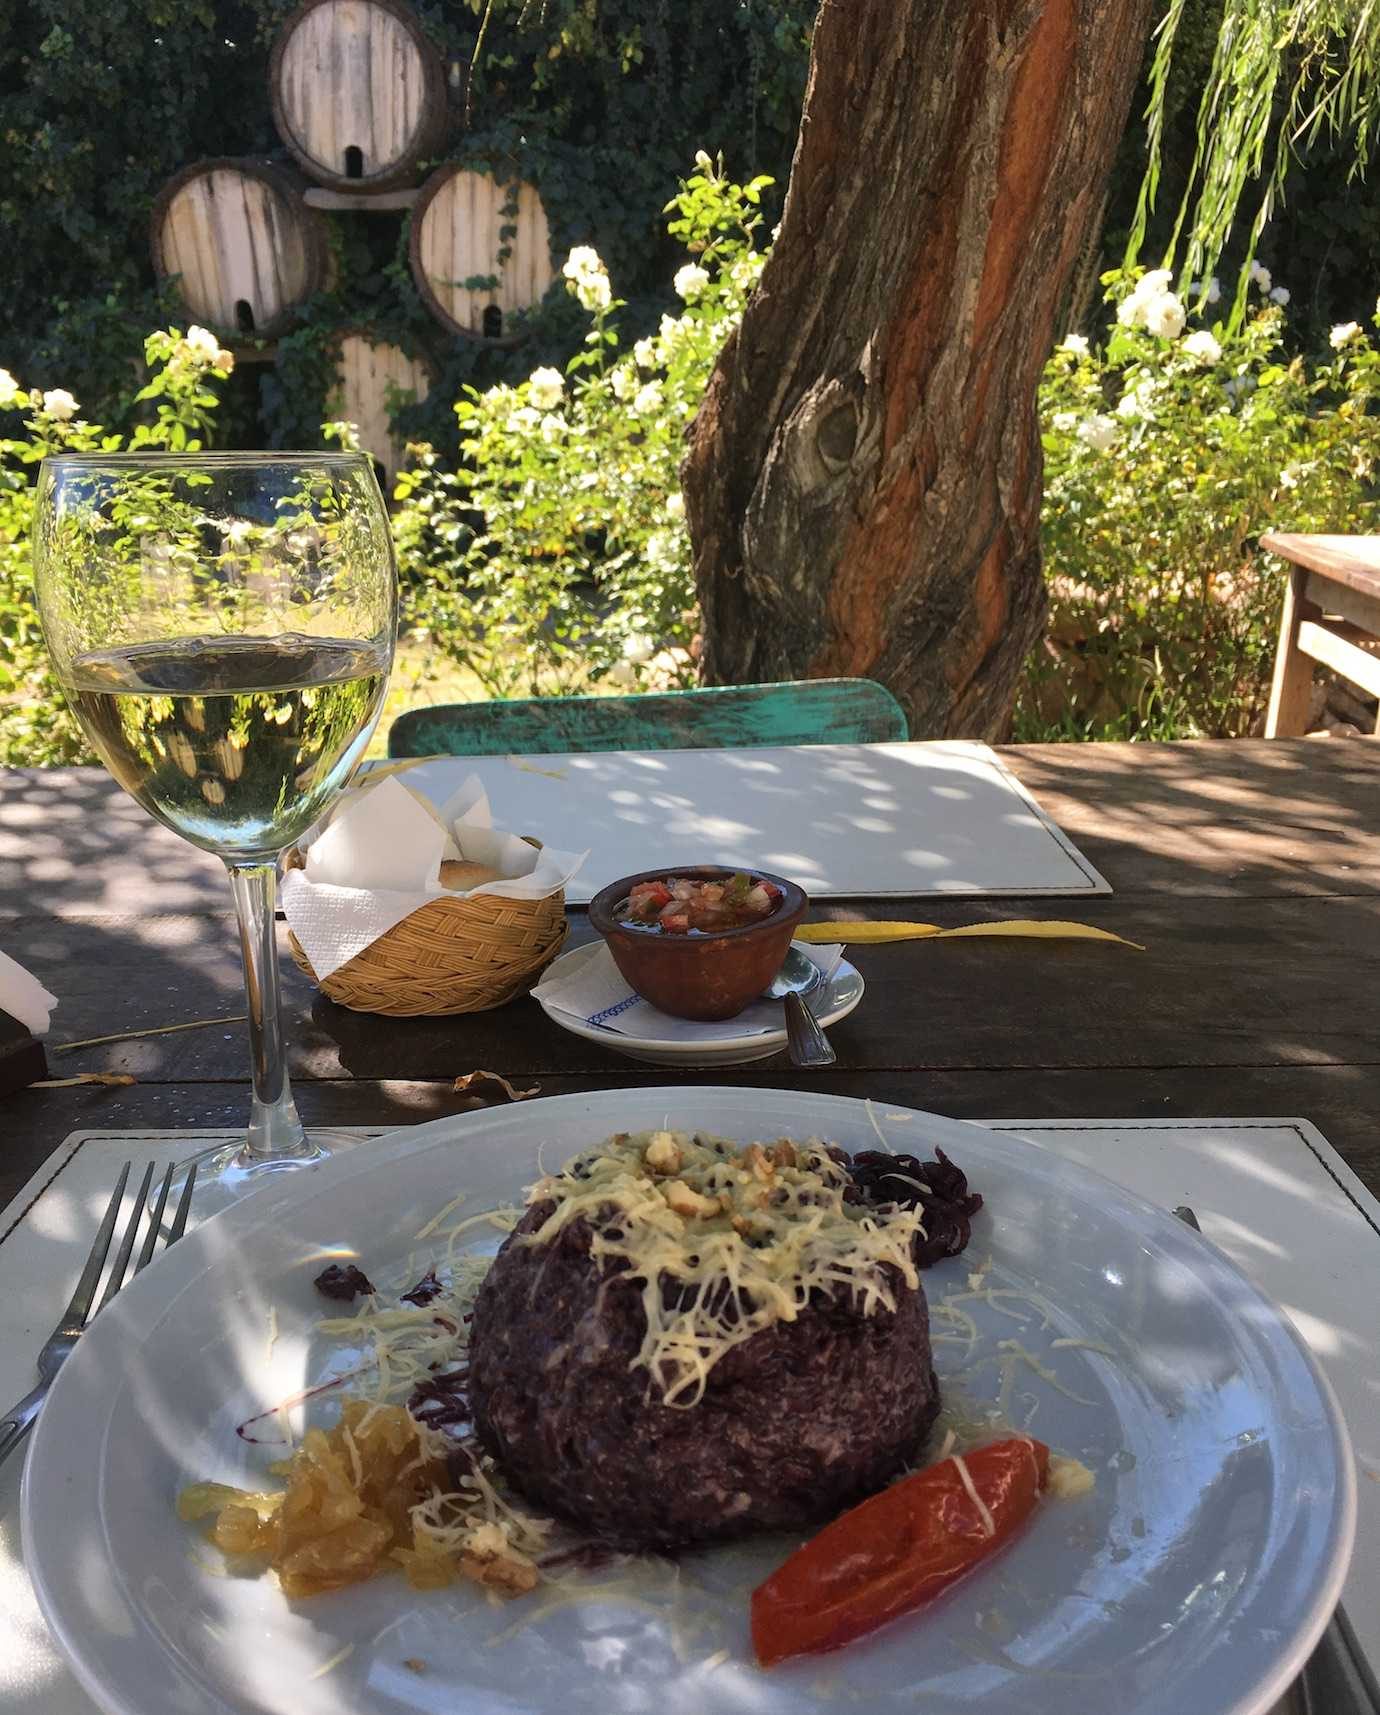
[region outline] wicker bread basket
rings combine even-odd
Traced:
[[[527,991],[561,948],[567,932],[563,890],[540,900],[524,900],[483,893],[467,898],[440,895],[403,920],[320,982],[296,937],[289,930],[289,943],[296,966],[332,1000],[350,1009],[390,1016],[443,1016],[499,1007]],[[287,868],[302,868],[302,855],[295,848],[284,859]]]

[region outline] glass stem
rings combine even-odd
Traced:
[[[283,1036],[274,909],[276,885],[276,863],[241,865],[227,862],[237,912],[247,997],[253,1092],[245,1155],[252,1162],[289,1159],[309,1154],[309,1147],[291,1095]]]

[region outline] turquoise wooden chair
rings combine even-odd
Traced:
[[[909,738],[906,716],[896,699],[880,684],[866,679],[822,679],[610,697],[579,696],[442,705],[405,712],[389,728],[388,749],[391,758],[443,755],[548,754],[614,750],[649,750],[903,741]]]

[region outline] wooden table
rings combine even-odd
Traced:
[[[1007,763],[1114,885],[1113,897],[1068,902],[930,901],[904,913],[947,924],[1019,915],[1075,915],[1145,944],[1144,955],[1093,943],[974,940],[859,948],[854,955],[869,984],[865,1005],[832,1032],[840,1064],[822,1073],[798,1074],[782,1058],[700,1078],[752,1087],[798,1084],[966,1117],[1301,1115],[1312,1119],[1372,1189],[1380,1192],[1380,751],[1366,741],[1270,740],[1185,744],[1010,747]],[[61,1041],[242,1011],[241,970],[222,868],[149,820],[99,769],[0,772],[0,943],[62,997],[48,1041],[51,1072],[129,1071],[135,1086],[30,1090],[0,1101],[0,1201],[10,1198],[71,1129],[94,1126],[220,1126],[241,1121],[247,1104],[245,1028],[239,1023],[58,1054]],[[555,1093],[676,1078],[559,1031],[528,999],[496,1012],[452,1020],[389,1021],[347,1012],[320,998],[283,956],[287,1024],[297,1101],[307,1123],[410,1123],[477,1104],[450,1089],[455,1076],[481,1067]],[[829,906],[816,914],[898,916],[896,901]]]
[[[1298,736],[1307,729],[1316,664],[1323,664],[1373,696],[1380,696],[1380,537],[1266,532],[1259,545],[1290,563],[1290,578],[1285,593],[1265,733],[1268,738]]]

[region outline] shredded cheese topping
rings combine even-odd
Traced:
[[[995,1523],[990,1510],[982,1499],[977,1490],[965,1460],[961,1455],[955,1453],[950,1456],[966,1492],[978,1513],[983,1529],[984,1536],[991,1538],[996,1534]]]
[[[919,1284],[911,1247],[925,1232],[918,1210],[845,1202],[851,1179],[819,1142],[738,1145],[706,1135],[658,1131],[617,1135],[537,1182],[528,1192],[528,1205],[551,1204],[545,1220],[522,1242],[545,1246],[574,1221],[585,1221],[591,1233],[590,1255],[597,1263],[622,1264],[626,1278],[641,1282],[646,1334],[633,1366],[646,1369],[668,1406],[690,1409],[702,1398],[710,1369],[730,1350],[777,1322],[794,1322],[816,1293],[847,1294],[864,1315],[896,1309],[901,1285],[912,1290]]]

